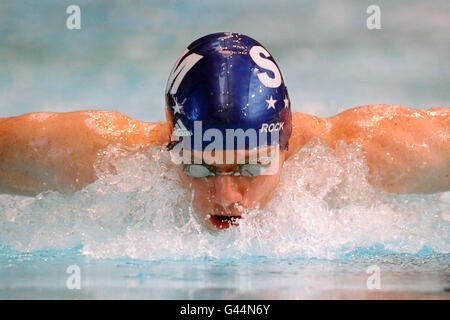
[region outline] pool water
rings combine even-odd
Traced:
[[[190,260],[166,260],[150,261],[130,259],[92,259],[82,254],[79,247],[69,250],[52,250],[29,253],[19,253],[3,248],[0,252],[0,299],[219,299],[403,299],[449,299],[449,257],[445,254],[434,254],[426,253],[415,255],[378,253],[378,249],[364,250],[350,254],[346,257],[338,260],[304,259],[300,258],[280,259],[273,259],[262,257],[249,257],[238,259],[220,259],[202,258]],[[372,265],[378,265],[381,270],[381,289],[367,290],[367,268]],[[69,266],[74,264],[80,267],[81,283],[80,289],[68,290],[66,283],[69,276],[66,271]]]
[[[209,232],[197,218],[188,193],[178,187],[175,169],[164,152],[127,152],[111,146],[96,165],[99,180],[72,195],[47,192],[34,197],[0,194],[0,298],[60,298],[251,299],[350,298],[427,298],[449,299],[450,275],[450,192],[427,195],[392,195],[373,189],[367,182],[363,156],[357,145],[343,145],[334,152],[319,140],[313,140],[283,168],[281,185],[265,209],[248,211],[239,227],[215,233]],[[95,1],[77,0],[82,12],[82,30],[70,31],[65,28],[66,8],[72,1],[43,1],[0,2],[0,118],[35,111],[71,111],[83,109],[115,110],[144,121],[164,121],[163,94],[166,80],[174,62],[190,42],[205,34],[222,31],[242,32],[259,40],[276,58],[289,88],[293,111],[330,116],[354,106],[381,103],[409,106],[420,109],[450,105],[449,24],[449,2],[444,0],[431,3],[376,1],[382,11],[382,30],[371,31],[366,28],[366,10],[372,1],[259,1],[257,6],[253,1],[134,1],[132,6],[125,0]],[[67,289],[68,267],[79,266],[81,289]],[[380,289],[368,289],[371,266],[379,269]],[[106,169],[111,161],[119,170],[113,176]]]
[[[96,164],[99,180],[71,196],[48,191],[35,197],[0,195],[0,240],[1,244],[0,295],[6,298],[19,297],[42,298],[212,298],[272,299],[323,298],[447,298],[450,275],[449,262],[450,193],[427,195],[392,195],[375,190],[365,179],[366,170],[361,151],[357,145],[341,145],[335,151],[318,139],[312,139],[298,154],[284,164],[280,184],[274,197],[265,208],[245,211],[239,226],[216,232],[209,231],[195,214],[188,191],[179,187],[176,166],[171,163],[168,153],[159,149],[148,152],[110,147]],[[81,290],[71,290],[66,287],[67,267],[77,264],[81,275]],[[367,269],[371,266],[377,268],[380,282],[378,289],[370,290],[367,283],[373,272]],[[111,164],[118,168],[116,175],[106,171]]]

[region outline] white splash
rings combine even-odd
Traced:
[[[357,249],[381,244],[385,249],[398,253],[417,253],[425,246],[439,253],[450,253],[449,229],[450,193],[427,195],[393,195],[376,191],[366,180],[367,169],[359,146],[341,144],[334,151],[318,139],[313,139],[292,159],[285,163],[280,184],[274,197],[263,210],[248,211],[238,227],[212,234],[198,220],[190,202],[188,192],[178,186],[176,167],[170,163],[167,152],[156,151],[152,154],[138,151],[126,151],[110,146],[96,166],[99,180],[72,195],[64,195],[54,192],[47,192],[34,197],[0,195],[0,243],[22,251],[32,251],[49,248],[71,248],[81,244],[83,253],[96,258],[128,257],[148,260],[159,259],[187,259],[200,257],[235,258],[246,256],[261,256],[281,258],[303,257],[334,258]],[[111,164],[117,168],[117,174],[108,173]]]

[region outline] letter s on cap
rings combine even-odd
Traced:
[[[262,68],[269,70],[273,72],[275,77],[271,79],[266,72],[261,72],[257,75],[259,79],[264,86],[272,88],[276,88],[280,86],[282,82],[282,77],[280,72],[276,64],[272,61],[265,58],[270,57],[269,51],[260,46],[253,46],[249,51],[250,56],[257,65]],[[264,56],[263,58],[261,54]]]

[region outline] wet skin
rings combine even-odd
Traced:
[[[283,162],[295,153],[314,136],[321,138],[333,149],[340,139],[348,144],[356,142],[361,144],[369,170],[368,181],[377,189],[397,193],[432,193],[450,189],[450,108],[436,108],[428,110],[417,110],[398,106],[380,105],[370,105],[351,109],[330,118],[322,118],[300,113],[293,113],[293,132],[289,142],[289,150],[280,153],[279,170],[273,175],[256,177],[224,176],[201,178],[190,178],[180,172],[182,184],[194,192],[194,204],[201,217],[205,218],[207,214],[226,215],[239,215],[236,204],[246,208],[263,207],[270,198],[278,183]],[[161,145],[168,141],[170,135],[168,123],[148,123],[135,120],[117,112],[95,111],[80,111],[67,113],[57,113],[41,112],[0,119],[0,193],[31,195],[47,190],[55,190],[66,193],[74,192],[95,181],[97,177],[93,165],[100,152],[110,144],[120,144],[126,148],[139,144],[146,148]],[[226,166],[219,170],[230,170]]]

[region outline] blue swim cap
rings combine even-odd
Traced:
[[[193,150],[202,150],[215,139],[214,133],[220,133],[225,137],[229,129],[246,131],[251,129],[260,134],[266,134],[266,138],[258,138],[255,144],[245,139],[245,150],[270,145],[278,145],[287,150],[289,138],[292,132],[290,101],[283,77],[274,59],[260,43],[250,37],[237,33],[215,33],[203,37],[190,44],[185,52],[179,57],[172,70],[167,83],[165,97],[167,118],[172,134],[172,146],[188,138],[190,142],[183,147]],[[220,143],[223,149],[237,148],[233,140],[231,145],[223,139]],[[213,129],[213,138],[206,133],[209,129]],[[204,138],[199,141],[191,138],[198,135]]]

